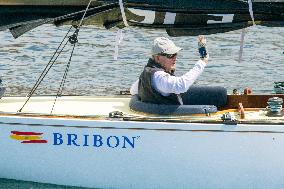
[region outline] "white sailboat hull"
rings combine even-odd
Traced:
[[[36,117],[0,116],[0,144],[1,148],[0,159],[0,177],[23,180],[64,185],[79,186],[99,188],[177,188],[279,188],[283,187],[284,167],[284,132],[283,125],[234,125],[212,124],[177,123],[147,122],[96,120],[92,120],[69,118],[44,118]],[[47,143],[21,143],[23,140],[15,140],[12,136],[12,131],[42,133],[41,138]]]
[[[172,117],[150,117],[136,114],[130,110],[128,106],[129,98],[62,97],[58,98],[52,114],[50,112],[55,97],[35,97],[23,108],[21,113],[16,113],[22,106],[26,98],[22,97],[3,97],[0,102],[0,178],[5,178],[73,186],[79,186],[97,188],[120,188],[125,189],[166,188],[282,188],[284,184],[283,178],[284,174],[284,131],[283,118],[270,118],[263,116],[261,112],[249,112],[245,115],[249,121],[252,117],[263,121],[259,122],[239,122],[235,125],[224,124],[220,121],[213,121],[221,118],[219,114],[200,117],[196,116],[177,119],[166,119]],[[114,111],[120,111],[137,119],[108,118],[108,113]],[[203,122],[208,119],[207,123]]]

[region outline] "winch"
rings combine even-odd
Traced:
[[[275,86],[274,84],[274,90],[276,94],[284,94],[284,82],[274,82]]]
[[[267,103],[268,105],[267,110],[268,108],[268,112],[267,115],[270,116],[282,116],[282,109],[283,99],[278,97],[271,97],[273,98],[269,98]]]

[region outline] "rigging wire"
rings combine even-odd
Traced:
[[[20,113],[36,90],[47,74],[51,68],[54,64],[57,59],[64,49],[68,42],[70,42],[73,46],[64,74],[59,88],[53,105],[51,112],[52,113],[56,102],[59,95],[60,96],[62,93],[63,89],[67,76],[68,70],[69,72],[70,65],[75,47],[77,42],[78,42],[78,35],[79,31],[90,5],[93,0],[90,0],[88,4],[80,21],[79,25],[75,26],[71,26],[67,33],[56,50],[52,57],[45,68],[42,73],[38,79],[36,83],[28,94],[27,96],[28,98],[23,105],[18,111]],[[75,32],[70,36],[63,46],[59,52],[59,50],[65,40],[70,32],[72,28],[72,27],[76,28]],[[55,59],[54,58],[57,53],[57,55]]]
[[[92,1],[93,1],[95,0],[90,0],[87,6],[83,15],[77,28],[79,30],[85,17],[88,10]]]
[[[61,96],[63,91],[63,89],[67,76],[70,66],[70,65],[72,58],[73,54],[76,44],[75,42],[73,45],[73,46],[70,57],[69,58],[64,74],[60,84],[60,86],[58,90],[57,94],[52,107],[50,114],[52,114],[53,111],[56,103],[57,101],[58,96]]]
[[[60,96],[61,96],[63,91],[63,88],[65,84],[67,76],[70,66],[71,62],[75,47],[78,41],[78,37],[79,31],[90,5],[93,0],[90,0],[88,4],[82,17],[78,26],[76,26],[76,29],[73,35],[69,37],[69,42],[74,45],[73,46],[68,62],[66,66],[66,68],[62,79],[57,93],[51,110],[50,114],[52,114],[56,103],[59,95]]]
[[[50,60],[41,74],[35,84],[32,88],[30,92],[28,93],[27,97],[28,97],[24,104],[23,105],[18,111],[19,112],[23,111],[22,110],[30,99],[31,97],[34,93],[49,71],[54,64],[57,59],[61,53],[64,49],[68,42],[67,40],[63,46],[64,47],[61,47],[63,43],[67,37],[71,30],[73,26],[71,26],[66,34],[58,47],[54,53]],[[58,55],[55,57],[56,53]]]
[[[36,83],[33,87],[29,94],[27,95],[30,96],[35,92],[35,91],[48,72],[55,62],[65,47],[68,41],[66,41],[66,42],[63,46],[59,52],[58,51],[63,43],[67,36],[70,32],[72,28],[72,26],[71,26],[68,31],[67,33],[56,50],[52,57],[43,71]],[[53,57],[54,58],[56,54],[58,55],[56,57],[53,61]]]

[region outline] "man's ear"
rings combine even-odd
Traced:
[[[155,56],[155,60],[157,63],[161,63],[160,62],[159,59],[160,61],[160,56],[158,55]]]

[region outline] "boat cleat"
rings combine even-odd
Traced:
[[[124,115],[123,112],[119,111],[114,111],[109,113],[109,118],[123,118]]]
[[[237,124],[237,120],[235,116],[231,113],[229,112],[224,113],[221,117],[221,118],[224,124],[231,125],[235,125]]]

